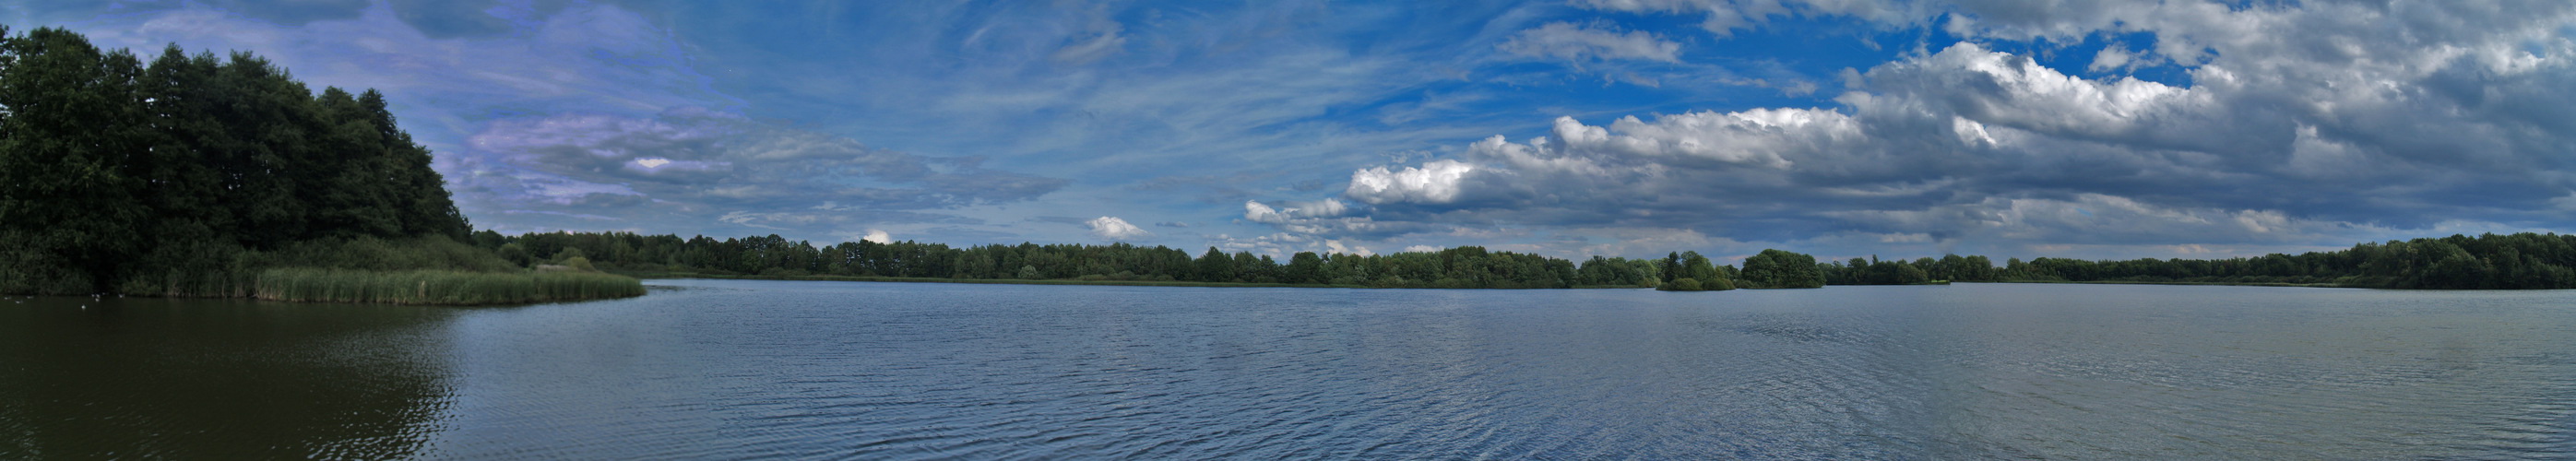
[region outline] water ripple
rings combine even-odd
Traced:
[[[0,459],[74,457],[1059,459],[1342,458],[1739,459],[2158,458],[2563,458],[2576,448],[2576,315],[2562,308],[2576,292],[2405,292],[2260,288],[1986,285],[1760,290],[1689,294],[1628,290],[1513,291],[1228,289],[668,280],[643,299],[499,309],[320,309],[267,306],[127,306],[115,314],[46,308],[0,311]],[[247,420],[218,417],[264,407]]]

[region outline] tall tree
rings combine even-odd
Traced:
[[[21,36],[0,38],[0,104],[8,113],[0,122],[0,241],[9,241],[12,264],[27,277],[50,277],[53,282],[22,281],[14,283],[54,285],[57,290],[80,284],[93,292],[107,292],[131,260],[147,251],[143,233],[152,210],[137,193],[151,187],[136,175],[155,142],[137,85],[142,69],[138,60],[126,52],[103,53],[79,34],[55,28],[40,28]],[[39,274],[38,266],[65,269],[67,273]]]

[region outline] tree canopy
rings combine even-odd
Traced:
[[[463,239],[472,228],[451,201],[427,150],[398,128],[383,96],[371,90],[355,94],[333,87],[316,93],[264,59],[238,51],[223,59],[209,53],[187,54],[174,43],[147,64],[126,50],[102,51],[78,33],[44,27],[17,36],[0,27],[0,292],[104,293],[121,284],[223,270],[240,251],[274,249],[293,242],[332,238],[440,236]]]
[[[1826,285],[1826,279],[1817,267],[1814,257],[1809,255],[1773,249],[1767,249],[1745,259],[1739,278],[1739,286],[1747,288],[1814,288]]]

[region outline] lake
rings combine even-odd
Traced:
[[[1635,290],[1388,290],[657,280],[645,298],[491,308],[308,305],[216,300],[13,298],[0,302],[0,459],[120,457],[525,458],[1476,458],[2563,458],[2576,455],[2576,291],[2454,292],[2255,287],[1977,284],[1676,293]]]

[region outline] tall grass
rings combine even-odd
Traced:
[[[283,301],[454,305],[511,304],[638,296],[646,291],[635,278],[595,272],[531,272],[482,249],[436,236],[396,239],[363,237],[296,242],[266,251],[227,245],[163,245],[124,268],[111,292],[127,295],[181,297],[245,297]],[[85,273],[7,239],[0,239],[0,293],[87,294],[94,292]]]
[[[255,297],[270,300],[304,302],[463,305],[509,304],[640,296],[646,291],[637,279],[610,274],[574,272],[471,272],[444,270],[373,271],[347,269],[284,268],[262,271],[256,283]]]

